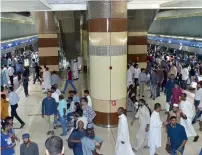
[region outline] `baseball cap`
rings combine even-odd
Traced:
[[[26,133],[22,135],[23,140],[25,138],[29,138],[31,136],[27,133]]]

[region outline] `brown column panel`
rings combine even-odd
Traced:
[[[41,47],[58,47],[58,42],[57,38],[38,38],[38,46]]]
[[[131,60],[133,62],[137,62],[135,61],[142,62],[146,62],[147,60],[147,54],[128,54],[128,60]]]
[[[41,65],[59,65],[59,60],[58,56],[50,56],[46,57],[48,56],[44,57],[43,56],[39,58],[40,64]]]
[[[123,18],[123,19],[116,18],[114,19],[101,18],[97,19],[92,19],[88,20],[88,31],[91,32],[120,32],[127,31],[127,19]]]
[[[103,126],[106,127],[108,125],[113,126],[117,126],[118,122],[118,117],[117,113],[104,113],[96,111],[96,117],[93,122],[97,125],[99,126]]]
[[[128,45],[147,45],[147,36],[128,36]]]

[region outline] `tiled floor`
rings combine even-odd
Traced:
[[[17,111],[20,116],[26,123],[25,127],[22,129],[15,129],[16,135],[17,135],[20,139],[23,133],[28,132],[31,134],[31,139],[39,145],[40,155],[44,155],[44,143],[47,138],[46,133],[48,129],[48,126],[45,121],[41,118],[40,114],[41,108],[41,102],[45,95],[46,94],[42,94],[41,87],[37,82],[34,86],[31,81],[29,87],[30,95],[27,99],[25,96],[22,87],[18,88],[17,92],[19,93],[20,99],[19,107]],[[104,139],[104,143],[100,152],[104,155],[114,155],[117,131],[117,128],[107,129],[105,128],[95,127],[95,131],[97,135]],[[198,143],[193,143],[193,138],[190,138],[187,142],[184,155],[198,155],[200,150],[202,146],[202,133],[198,129],[198,125],[196,123],[195,128],[197,132],[200,137]],[[133,113],[128,113],[128,121],[129,125],[130,135],[131,144],[134,145],[135,135],[138,129],[138,121],[137,119],[131,127],[130,123],[133,117]],[[151,107],[157,102],[161,103],[164,108],[165,97],[162,93],[160,98],[155,100],[155,101],[148,99],[149,95],[149,91],[147,91],[145,98]],[[166,139],[165,129],[162,128],[162,132],[163,136],[162,139],[162,147],[156,152],[160,155],[168,155],[165,151],[165,147]],[[87,80],[83,80],[87,77],[80,73],[81,79],[75,82],[78,89],[81,90],[85,90]],[[149,155],[149,149],[140,149],[135,155]],[[65,155],[73,155],[73,151],[68,148],[67,142],[64,142],[65,146]],[[166,118],[163,110],[160,115],[163,122]],[[19,149],[20,143],[17,143],[16,150],[16,154],[19,155]],[[61,129],[54,130],[57,136],[61,133]],[[189,93],[189,100],[193,101],[193,94]],[[18,127],[21,125],[17,123],[19,122],[14,122],[14,127]],[[67,140],[67,136],[62,139]],[[64,85],[63,83],[60,85]],[[80,91],[80,95],[82,94]]]

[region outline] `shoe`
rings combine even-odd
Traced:
[[[55,135],[53,130],[52,132],[51,130],[51,135],[54,136]]]
[[[197,136],[194,137],[196,138],[194,138],[193,142],[197,142],[199,138],[198,134]]]
[[[155,98],[152,99],[155,100]]]
[[[140,97],[140,93],[138,96]]]
[[[60,136],[66,136],[68,134],[60,134]]]
[[[133,152],[137,152],[138,151],[134,148],[132,148]]]
[[[152,98],[152,95],[149,97]]]
[[[21,128],[23,128],[25,125],[25,123],[22,123],[20,127]]]
[[[141,96],[144,97],[144,95]]]
[[[51,133],[51,131],[49,131],[48,130],[47,135],[50,135]]]

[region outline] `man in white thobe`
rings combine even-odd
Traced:
[[[131,71],[132,77],[132,84],[134,84],[134,79],[135,69],[133,64],[129,64],[129,70]]]
[[[194,104],[189,102],[186,98],[187,97],[186,93],[184,93],[181,95],[181,99],[180,108],[185,117],[181,117],[180,122],[180,123],[185,129],[187,136],[187,137],[191,137],[194,136],[195,138],[194,137],[194,142],[197,142],[199,137],[196,133],[196,132],[192,124],[192,121],[196,113],[195,114],[195,109]],[[186,119],[183,118],[187,117],[186,118]]]
[[[116,148],[115,151],[116,149],[115,155],[135,155],[135,154],[132,149],[130,142],[129,136],[129,132],[127,118],[124,114],[124,109],[125,108],[122,107],[118,108],[119,121],[118,126],[118,131],[116,144]]]
[[[83,61],[82,56],[80,56],[77,58],[78,64],[78,70],[80,71],[82,67]]]
[[[132,74],[128,65],[127,69],[128,67],[127,74],[127,87],[128,89],[130,85],[133,84],[132,80],[133,82],[132,78]]]
[[[51,74],[48,67],[47,66],[43,74],[44,90],[46,92],[51,89]]]
[[[56,71],[53,71],[53,73],[51,77],[51,83],[52,87],[54,85],[59,85],[60,81],[60,77],[56,74]]]
[[[150,120],[149,137],[148,141],[148,145],[150,148],[150,155],[157,155],[156,153],[156,149],[160,147],[161,147],[161,130],[163,122],[160,119],[159,113],[161,110],[161,105],[158,103],[156,103],[154,107],[154,111],[155,110],[152,114]]]
[[[144,99],[140,99],[138,105],[140,106],[138,111],[137,112],[135,116],[135,118],[139,118],[139,123],[140,125],[138,131],[136,135],[137,141],[137,145],[134,146],[134,148],[136,151],[140,148],[143,143],[146,137],[147,138],[148,138],[148,134],[150,121],[150,114],[149,110],[146,106],[145,104],[146,104],[145,100]]]

